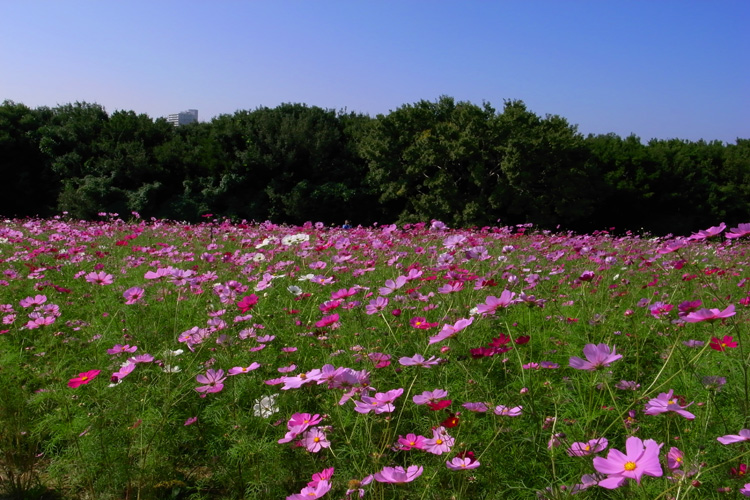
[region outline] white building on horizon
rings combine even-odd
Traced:
[[[198,109],[188,109],[187,111],[183,111],[179,113],[173,114],[168,115],[167,121],[175,126],[179,126],[184,125],[198,121]]]

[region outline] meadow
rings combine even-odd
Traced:
[[[750,443],[750,383],[745,348],[750,301],[750,223],[727,229],[723,223],[691,235],[661,237],[604,231],[584,235],[536,230],[532,225],[454,229],[440,222],[345,228],[309,223],[299,226],[232,222],[210,217],[198,225],[101,213],[101,221],[80,221],[62,217],[0,221],[0,494],[12,499],[359,499],[702,499],[750,497],[750,478],[745,479]]]

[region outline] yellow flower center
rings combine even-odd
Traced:
[[[441,445],[443,442],[443,440],[441,439],[437,439],[436,442],[437,445]]]
[[[315,443],[317,443],[321,440],[320,439],[319,437],[315,437],[314,440]]]
[[[629,461],[624,464],[624,467],[625,471],[630,471],[635,470],[637,466],[636,463]]]
[[[585,451],[589,451],[591,449],[590,445],[587,444],[584,448]]]
[[[676,400],[675,399],[671,399],[667,401],[668,405],[671,405],[676,403]]]

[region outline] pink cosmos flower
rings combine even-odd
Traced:
[[[482,402],[468,402],[461,405],[465,408],[470,411],[475,412],[487,412],[488,408],[486,404]]]
[[[738,435],[727,435],[716,438],[721,444],[726,445],[738,442],[746,441],[750,441],[750,429],[741,429]]]
[[[256,362],[252,362],[249,366],[245,367],[234,367],[228,370],[228,376],[233,376],[238,374],[245,373],[258,369],[261,365]]]
[[[410,433],[405,436],[399,436],[396,447],[400,450],[407,451],[412,449],[425,450],[424,445],[426,438],[423,436]]]
[[[738,345],[738,343],[734,341],[732,336],[725,336],[721,339],[716,337],[712,337],[710,345],[711,348],[718,351],[724,351],[728,348],[736,348]]]
[[[678,398],[673,396],[673,390],[671,389],[666,393],[660,393],[657,397],[650,400],[646,403],[644,413],[648,415],[654,415],[664,413],[669,411],[673,411],[689,420],[693,420],[696,416],[684,409],[693,404],[692,402],[684,406],[680,405]]]
[[[598,482],[599,486],[609,489],[615,489],[625,484],[627,479],[634,479],[639,485],[643,475],[661,477],[663,473],[659,460],[659,452],[662,445],[651,439],[644,441],[637,437],[631,436],[626,441],[626,454],[611,448],[606,458],[598,457],[593,458],[594,469],[608,477]]]
[[[733,316],[736,314],[734,305],[732,303],[723,310],[715,309],[701,309],[697,311],[688,313],[684,318],[685,321],[689,323],[694,323],[704,321],[713,321]]]
[[[20,305],[25,308],[35,305],[43,305],[47,301],[47,297],[44,295],[37,295],[34,297],[29,297],[25,298],[20,301]]]
[[[431,438],[425,439],[423,449],[428,452],[438,455],[445,453],[450,452],[451,448],[455,443],[455,439],[447,433],[447,430],[442,426],[433,429],[433,437]]]
[[[586,442],[573,442],[567,451],[568,456],[586,456],[594,454],[604,450],[608,445],[608,439],[601,437],[603,438],[593,439]]]
[[[403,276],[399,276],[396,280],[386,280],[384,287],[379,288],[380,295],[387,295],[398,289],[402,288],[407,282],[407,277]]]
[[[703,241],[711,237],[716,236],[720,234],[726,229],[726,225],[723,221],[719,226],[713,226],[706,230],[701,230],[695,233],[688,238],[688,240],[695,241]]]
[[[119,370],[111,375],[110,380],[114,385],[118,383],[135,369],[136,364],[128,360]]]
[[[466,470],[478,468],[481,464],[474,456],[472,452],[468,452],[454,458],[450,461],[446,461],[446,466],[451,470]]]
[[[299,435],[303,433],[311,427],[321,422],[322,418],[319,414],[299,413],[294,413],[287,424],[288,431],[283,439],[278,440],[279,444],[290,442]]]
[[[332,486],[327,480],[320,480],[315,487],[305,486],[298,494],[294,494],[286,497],[286,500],[312,500],[320,498],[328,492]]]
[[[511,408],[503,405],[499,405],[495,407],[494,412],[497,415],[501,416],[516,417],[522,415],[522,410],[523,406],[519,406]]]
[[[92,272],[85,275],[85,280],[90,283],[104,286],[105,285],[109,285],[113,283],[113,276],[102,271],[98,272]]]
[[[436,336],[430,337],[428,345],[436,343],[451,337],[453,336],[473,323],[474,318],[472,317],[468,319],[460,319],[453,325],[445,324],[442,330]]]
[[[488,296],[486,299],[484,304],[479,304],[477,307],[477,313],[484,315],[494,315],[497,309],[501,307],[506,307],[514,302],[513,301],[516,294],[505,289],[501,294],[499,298],[494,296]]]
[[[127,344],[125,345],[116,344],[113,348],[107,350],[107,353],[111,355],[116,355],[120,354],[124,352],[131,353],[135,352],[137,350],[137,346],[131,346]]]
[[[384,310],[387,306],[389,302],[388,298],[384,297],[378,297],[372,300],[371,300],[369,304],[365,307],[366,314],[370,315],[378,313]]]
[[[735,228],[731,228],[729,232],[725,233],[726,238],[731,239],[741,238],[741,237],[750,235],[750,223],[741,223]]]
[[[303,443],[308,452],[317,453],[323,449],[321,448],[330,448],[330,441],[328,441],[325,433],[317,427],[314,427],[305,432],[301,442]]]
[[[373,476],[376,481],[384,483],[398,484],[410,482],[420,476],[423,472],[423,467],[414,465],[405,469],[402,467],[385,467],[380,471],[375,473]]]
[[[404,366],[420,366],[425,368],[429,368],[434,365],[438,364],[442,360],[433,356],[426,360],[421,354],[416,354],[411,357],[403,357],[399,358],[399,363]]]
[[[194,389],[200,393],[214,393],[219,392],[224,388],[223,383],[226,378],[222,369],[216,370],[208,369],[205,375],[203,373],[196,376],[197,383],[205,384]]]
[[[683,461],[684,455],[682,451],[675,447],[671,447],[667,454],[667,459],[668,467],[673,470],[678,469],[683,465]]]
[[[446,397],[449,393],[445,390],[441,389],[436,389],[432,391],[424,391],[421,395],[417,395],[413,396],[413,402],[418,405],[426,404],[430,402],[436,402],[442,398]]]
[[[123,292],[123,296],[126,300],[125,304],[130,305],[134,304],[142,300],[145,294],[145,289],[138,287],[132,287]]]
[[[335,329],[339,327],[339,323],[338,322],[340,318],[338,314],[335,313],[331,315],[325,316],[315,323],[316,328],[324,328],[329,327]]]
[[[601,368],[606,367],[611,363],[622,358],[622,355],[616,354],[614,345],[611,349],[608,345],[602,343],[597,345],[593,344],[587,344],[583,350],[587,360],[584,360],[579,357],[571,357],[568,364],[573,368],[583,370],[594,371]]]
[[[328,481],[333,476],[334,472],[334,467],[330,467],[312,475],[312,480],[306,486],[314,488],[319,484],[320,481]]]
[[[668,316],[669,312],[673,309],[673,305],[670,304],[666,304],[662,302],[657,302],[650,306],[649,307],[649,311],[653,317],[659,319]]]
[[[68,387],[72,388],[76,388],[81,385],[85,385],[89,383],[98,376],[101,370],[91,370],[86,372],[81,373],[76,377],[70,379],[68,383]]]

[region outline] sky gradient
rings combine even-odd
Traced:
[[[408,0],[348,1],[206,1],[176,0],[80,1],[0,0],[0,98],[36,107],[83,101],[100,103],[110,113],[121,108],[158,117],[190,108],[198,109],[202,122],[221,114],[290,102],[377,115],[423,99],[433,101],[444,95],[478,104],[487,101],[500,111],[505,99],[520,99],[537,115],[556,114],[564,117],[584,134],[615,133],[623,137],[633,133],[642,138],[734,141],[738,138],[750,138],[750,1],[657,0],[629,1],[578,0],[474,1]]]

